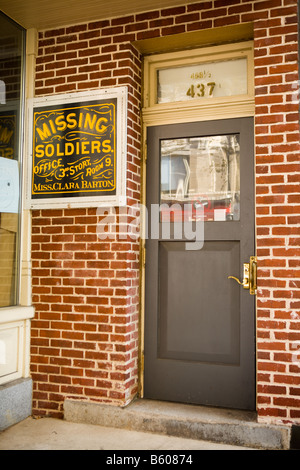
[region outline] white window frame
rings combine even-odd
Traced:
[[[254,100],[254,62],[253,41],[245,41],[245,42],[173,52],[148,56],[144,57],[144,89],[143,112],[143,121],[144,125],[156,125],[174,123],[199,121],[237,117],[254,116],[255,111]],[[194,99],[185,101],[164,103],[157,103],[158,75],[158,70],[186,66],[243,58],[247,58],[247,94],[233,96],[202,98]]]

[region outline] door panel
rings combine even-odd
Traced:
[[[239,242],[207,242],[202,250],[185,252],[185,243],[175,242],[161,242],[160,247],[159,261],[160,283],[160,297],[158,329],[159,334],[158,353],[158,358],[197,361],[231,363],[236,365],[239,361],[239,286],[235,283],[230,283],[228,290],[223,281],[228,271],[235,272],[239,270]],[[212,295],[211,290],[212,285],[220,286],[219,295]],[[208,271],[202,267],[211,266]]]
[[[146,398],[246,409],[255,409],[255,326],[254,297],[227,276],[233,275],[238,277],[242,276],[242,266],[254,253],[253,138],[253,118],[227,120],[152,127],[148,129],[147,198],[148,214],[153,204],[180,202],[176,220],[180,220],[180,208],[196,199],[204,205],[204,243],[202,249],[186,250],[186,238],[152,239],[147,240],[145,325],[145,351],[144,394]],[[239,164],[232,166],[232,146],[223,159],[224,148],[211,151],[206,142],[222,142],[227,135],[234,136],[239,145]],[[233,211],[233,200],[238,202],[238,211]],[[239,177],[231,177],[238,167]],[[149,217],[149,230],[151,234],[151,217]],[[160,226],[165,223],[162,214]]]

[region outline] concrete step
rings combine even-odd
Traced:
[[[66,421],[88,424],[167,435],[190,439],[194,439],[266,450],[284,450],[290,448],[290,427],[257,423],[255,413],[233,410],[229,410],[199,406],[178,404],[141,399],[137,399],[124,408],[87,402],[83,402],[67,399],[64,406]]]

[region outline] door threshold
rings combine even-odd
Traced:
[[[290,444],[290,427],[257,423],[255,412],[221,409],[195,405],[190,405],[143,399],[136,399],[124,408],[96,403],[76,401],[66,398],[64,407],[65,411],[65,420],[74,422],[99,425],[109,427],[161,434],[190,439],[200,440],[259,449],[278,450],[288,449]]]

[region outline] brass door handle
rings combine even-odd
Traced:
[[[249,274],[250,268],[250,264],[248,263],[244,263],[243,268],[243,281],[241,281],[237,278],[238,277],[232,276],[227,277],[230,279],[231,278],[233,279],[241,285],[246,289],[249,289],[250,283],[250,278]]]
[[[239,284],[245,286],[245,285],[244,281],[246,280],[240,281],[237,277],[233,276],[228,276],[228,279],[233,279]]]
[[[228,279],[234,279],[238,284],[243,286],[243,288],[249,290],[249,291],[251,295],[255,295],[256,294],[257,284],[257,259],[255,256],[251,256],[250,259],[250,263],[244,263],[243,268],[243,281],[240,281],[237,277],[233,276],[228,276]]]

